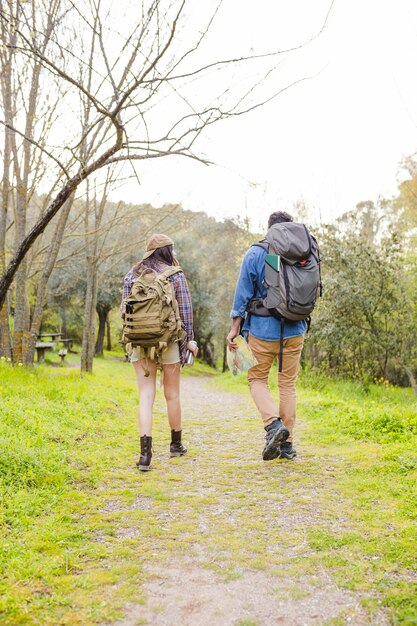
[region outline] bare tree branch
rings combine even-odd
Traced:
[[[68,180],[70,178],[67,170],[65,166],[61,162],[61,161],[48,151],[45,147],[41,145],[36,141],[28,137],[23,133],[11,125],[0,119],[0,124],[17,134],[33,145],[40,149],[44,153],[56,163],[65,174]]]

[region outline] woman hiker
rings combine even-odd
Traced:
[[[135,368],[140,396],[139,411],[139,423],[141,450],[140,459],[136,464],[140,470],[146,471],[150,469],[152,454],[152,411],[155,398],[157,368],[162,370],[163,386],[167,409],[167,414],[171,432],[170,456],[183,456],[187,451],[181,441],[180,372],[190,350],[196,357],[199,349],[193,339],[193,319],[191,297],[184,273],[180,270],[169,276],[178,306],[182,338],[172,342],[160,352],[150,352],[138,346],[130,349],[129,359]],[[142,275],[165,272],[169,275],[171,269],[179,266],[173,247],[175,243],[165,234],[154,234],[148,242],[144,256],[128,273],[124,279],[121,314],[124,318],[126,307],[126,301],[131,291],[134,280]]]

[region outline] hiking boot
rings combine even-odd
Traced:
[[[279,458],[287,459],[291,460],[297,455],[296,451],[293,447],[291,442],[283,442],[281,445],[279,453]]]
[[[171,430],[171,434],[170,455],[172,457],[179,457],[183,455],[187,452],[187,448],[182,445],[181,440],[182,431]]]
[[[136,464],[139,470],[146,471],[150,470],[150,467],[152,455],[152,437],[145,435],[140,437],[141,453],[140,458]]]
[[[267,433],[265,438],[266,440],[265,446],[262,455],[264,460],[272,460],[279,457],[280,451],[280,444],[286,441],[290,434],[288,430],[282,422],[280,417],[265,428]]]

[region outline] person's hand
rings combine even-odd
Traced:
[[[226,338],[227,344],[230,350],[235,351],[237,348],[236,344],[232,341],[240,334],[240,330],[243,319],[238,317],[232,319],[230,331]]]
[[[190,342],[188,342],[186,348],[193,353],[193,354],[196,359],[199,349],[195,342],[194,343]]]
[[[226,338],[227,344],[230,350],[234,351],[237,349],[237,345],[232,341],[240,334],[233,329],[231,329],[231,330],[227,336]]]

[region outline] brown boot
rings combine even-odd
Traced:
[[[170,453],[171,457],[178,457],[184,455],[188,450],[182,445],[181,440],[182,431],[171,430],[171,436]]]
[[[145,435],[141,437],[140,436],[141,453],[139,461],[136,464],[139,470],[146,471],[150,470],[150,467],[152,455],[152,437]]]

